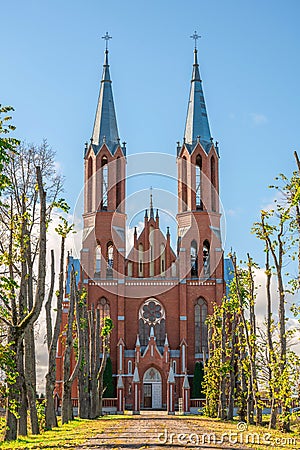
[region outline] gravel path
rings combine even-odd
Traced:
[[[101,433],[78,447],[77,450],[90,449],[116,450],[119,449],[161,449],[165,450],[170,449],[210,449],[218,449],[222,448],[226,449],[241,450],[247,448],[237,445],[229,445],[228,441],[221,444],[220,440],[221,436],[216,435],[216,441],[215,443],[212,436],[204,436],[205,430],[199,428],[199,423],[197,419],[189,418],[179,418],[175,416],[169,416],[165,413],[160,413],[156,412],[152,414],[143,412],[140,416],[134,416],[128,419],[112,420],[107,422],[107,428]]]

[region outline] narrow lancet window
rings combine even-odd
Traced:
[[[113,276],[114,254],[113,244],[112,243],[108,243],[107,248],[107,278],[112,278]]]
[[[101,248],[99,244],[96,248],[95,257],[95,276],[96,278],[100,278],[101,270]]]
[[[205,275],[210,275],[210,246],[208,241],[206,240],[203,245],[203,270]]]
[[[201,176],[202,164],[202,160],[200,155],[198,155],[196,159],[196,209],[199,210],[203,210],[202,196],[201,181],[202,183]]]
[[[154,229],[151,225],[150,228],[149,236],[150,246],[150,267],[149,276],[152,277],[154,276]]]
[[[104,156],[102,159],[101,165],[102,167],[102,194],[101,209],[103,210],[107,210],[108,204],[108,161],[106,157]]]
[[[119,156],[116,161],[116,208],[118,211],[121,201],[121,160]]]
[[[143,244],[140,243],[139,245],[138,266],[139,264],[138,271],[139,277],[143,277],[143,261],[144,255]]]
[[[197,243],[194,239],[191,244],[190,254],[191,262],[191,276],[194,277],[198,277],[198,264],[197,247]]]
[[[182,160],[182,211],[186,211],[187,209],[187,161],[185,157],[183,157]]]
[[[215,160],[213,156],[212,155],[211,162],[211,208],[214,213],[216,210],[216,181],[215,164]]]
[[[89,157],[88,162],[88,182],[87,197],[88,195],[87,202],[87,208],[88,212],[91,212],[92,211],[93,203],[93,186],[92,184],[93,180],[92,176],[93,166],[93,161],[91,157]]]
[[[204,298],[200,297],[197,301],[195,308],[195,353],[206,353],[208,348],[208,331],[206,322],[207,316],[207,304]]]
[[[160,253],[160,268],[161,276],[165,276],[165,269],[166,271],[165,264],[165,248],[164,244],[161,244]]]

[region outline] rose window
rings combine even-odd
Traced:
[[[139,318],[143,320],[143,322],[148,324],[151,326],[155,326],[155,325],[160,323],[162,319],[166,318],[165,317],[165,313],[164,310],[162,306],[157,300],[153,299],[148,299],[142,306],[140,310]]]

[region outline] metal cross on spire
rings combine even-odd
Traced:
[[[201,39],[201,36],[197,34],[196,30],[193,35],[189,37],[192,38],[195,42],[195,49],[197,49],[197,41],[200,37]]]
[[[112,40],[112,38],[107,31],[106,33],[103,37],[102,35],[102,40],[103,38],[106,42],[106,52],[108,49],[108,43],[111,38]]]

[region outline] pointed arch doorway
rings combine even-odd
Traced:
[[[143,405],[145,409],[162,409],[162,385],[161,376],[158,370],[154,367],[150,367],[144,374],[143,379]]]

